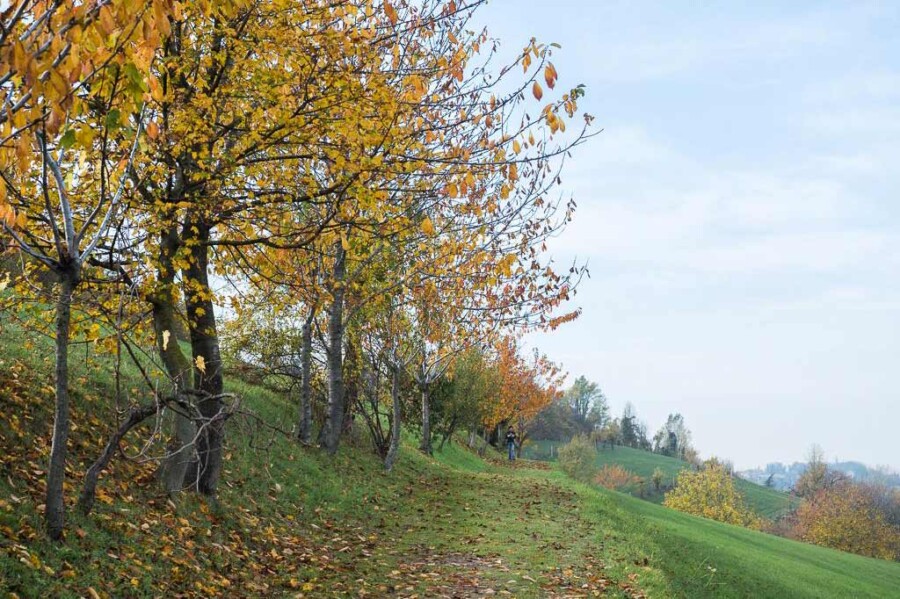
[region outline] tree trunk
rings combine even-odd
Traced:
[[[401,431],[401,408],[399,396],[399,370],[396,368],[391,368],[391,374],[392,378],[391,385],[392,410],[391,433],[390,445],[384,462],[385,470],[390,472],[394,465],[399,451]]]
[[[153,323],[159,355],[174,388],[173,394],[179,398],[185,398],[184,391],[191,388],[190,377],[192,367],[190,361],[181,349],[176,331],[180,329],[175,305],[174,288],[175,271],[172,260],[179,247],[178,231],[173,228],[163,234],[160,241],[160,249],[157,287],[151,299]],[[181,490],[187,485],[185,479],[189,465],[197,460],[195,449],[191,445],[196,434],[196,428],[191,414],[184,414],[184,409],[176,408],[173,415],[173,434],[167,445],[167,455],[160,466],[157,476],[167,493],[172,494]]]
[[[68,349],[71,318],[71,303],[74,290],[77,285],[79,276],[77,265],[73,264],[60,271],[60,289],[58,297],[56,312],[56,399],[51,451],[48,471],[45,507],[45,516],[48,535],[54,541],[62,540],[65,522],[64,483],[68,434],[70,426],[70,406],[68,390]]]
[[[188,220],[183,235],[185,246],[189,248],[189,262],[184,274],[184,287],[194,366],[194,387],[202,393],[196,405],[202,421],[202,429],[197,439],[198,469],[195,488],[203,495],[215,497],[218,481],[221,473],[224,435],[223,371],[214,311],[213,297],[208,278],[208,243],[210,239],[210,230],[207,224],[201,220]]]
[[[354,418],[354,413],[359,399],[360,387],[360,371],[359,358],[354,340],[352,335],[348,335],[348,339],[345,358],[343,362],[343,367],[345,368],[344,379],[344,411],[342,421],[342,434],[349,434],[353,432]]]
[[[432,455],[431,424],[430,399],[427,386],[423,385],[421,392],[422,422],[422,437],[420,446],[420,450],[428,455]]]
[[[311,367],[312,325],[314,316],[312,311],[302,327],[301,352],[301,377],[300,420],[298,430],[298,439],[304,444],[311,443],[312,425],[311,382]]]
[[[88,470],[86,474],[82,491],[78,505],[83,514],[89,514],[94,504],[96,488],[100,473],[107,467],[115,452],[119,448],[121,441],[130,430],[158,411],[159,406],[155,403],[131,409],[129,416],[119,427],[111,437],[100,456]]]
[[[336,256],[333,274],[333,300],[329,310],[329,345],[327,349],[328,375],[328,404],[324,428],[324,435],[325,445],[329,454],[335,454],[338,448],[344,414],[343,358],[342,354],[343,334],[343,304],[344,298],[345,252],[339,240],[336,244]]]

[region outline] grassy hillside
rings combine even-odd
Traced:
[[[655,469],[659,468],[664,474],[665,485],[672,485],[678,473],[683,469],[690,468],[690,464],[682,460],[637,449],[618,446],[614,449],[605,449],[598,452],[597,459],[598,466],[618,464],[644,479],[648,481]],[[794,499],[785,493],[758,485],[736,477],[736,486],[746,499],[748,505],[757,513],[768,518],[775,518],[787,512],[791,507]],[[552,454],[551,445],[555,448],[559,446],[559,442],[537,441],[526,449],[525,456],[548,457]],[[643,498],[660,504],[664,495],[655,493],[648,482],[643,488]],[[632,494],[638,495],[640,489],[636,487],[629,490]]]
[[[805,545],[681,514],[630,497],[577,484],[548,464],[483,460],[454,443],[431,460],[406,445],[395,473],[384,475],[363,437],[351,438],[333,459],[242,419],[231,423],[219,506],[209,506],[188,494],[171,501],[160,494],[152,479],[152,464],[118,462],[102,480],[97,512],[86,519],[71,513],[66,544],[57,547],[44,541],[39,518],[52,393],[39,339],[26,351],[21,332],[7,328],[0,333],[0,590],[21,597],[285,596],[294,597],[368,596],[471,597],[505,593],[519,597],[554,597],[602,594],[638,597],[888,597],[900,587],[900,565]],[[76,373],[70,497],[78,490],[80,474],[102,440],[91,430],[110,415],[115,391],[108,361],[85,366],[82,353],[74,352]],[[270,422],[286,424],[293,419],[293,407],[268,390],[230,379],[229,388],[243,394],[246,406]],[[120,391],[131,394],[140,391],[133,377]]]

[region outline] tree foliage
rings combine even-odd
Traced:
[[[733,478],[721,463],[713,460],[705,463],[700,471],[684,470],[679,473],[674,488],[665,495],[664,505],[677,510],[715,520],[756,529],[761,526],[760,519],[746,507],[743,497],[735,487]]]
[[[666,422],[654,436],[653,443],[653,451],[661,454],[683,459],[688,455],[691,450],[691,435],[685,424],[683,416],[678,413],[668,415]]]
[[[574,479],[584,482],[592,481],[597,471],[596,458],[596,450],[594,445],[586,435],[577,435],[567,444],[559,448],[558,457],[559,464],[563,471]]]
[[[596,474],[594,478],[594,482],[608,489],[615,490],[623,490],[641,482],[640,477],[618,464],[606,464]]]
[[[170,495],[189,489],[214,499],[224,470],[226,424],[243,413],[238,395],[225,387],[228,366],[259,370],[276,389],[299,398],[293,434],[308,445],[317,424],[321,445],[332,454],[359,416],[388,468],[397,455],[401,420],[418,412],[423,451],[431,452],[433,407],[442,436],[461,425],[490,428],[508,422],[522,429],[558,395],[560,372],[544,355],[526,355],[517,339],[524,330],[550,330],[578,316],[578,310],[564,309],[585,269],[579,263],[557,272],[545,244],[571,220],[576,205],[555,192],[566,153],[588,138],[589,114],[573,129],[583,86],[562,88],[551,58],[556,46],[529,40],[508,64],[499,64],[495,41],[471,22],[481,3],[342,0],[124,1],[90,2],[23,0],[1,10],[0,223],[3,244],[26,265],[14,282],[3,278],[19,302],[34,302],[22,319],[56,338],[56,421],[48,480],[48,530],[55,539],[62,536],[68,422],[68,345],[76,337],[136,363],[143,373],[152,402],[133,401],[86,479],[83,508],[89,511],[98,478],[122,441],[147,417],[166,424],[146,445],[146,458],[160,463],[159,478]],[[165,384],[151,379],[147,356],[165,373]],[[55,324],[41,304],[56,302]]]
[[[900,527],[889,522],[874,493],[865,486],[844,481],[834,485],[821,488],[803,502],[796,512],[794,533],[797,538],[812,543],[863,555],[892,560],[900,559]]]

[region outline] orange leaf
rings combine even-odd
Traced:
[[[384,11],[389,20],[392,24],[396,24],[398,19],[397,13],[393,6],[388,2],[384,2]]]

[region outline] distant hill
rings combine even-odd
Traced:
[[[776,462],[768,464],[764,467],[745,470],[735,473],[741,478],[764,486],[768,484],[773,488],[786,491],[792,489],[807,467],[807,463],[795,462],[788,464]],[[883,467],[874,468],[857,461],[830,462],[827,467],[832,470],[841,472],[856,481],[879,482],[892,487],[900,488],[900,474]]]
[[[689,463],[679,459],[633,448],[617,446],[613,449],[604,449],[598,452],[597,461],[599,466],[618,464],[643,479],[643,483],[625,490],[633,495],[657,503],[662,503],[665,491],[673,486],[677,475],[681,470],[692,468]],[[795,501],[790,495],[776,489],[767,488],[739,477],[735,479],[737,489],[743,494],[749,507],[762,516],[769,518],[776,518],[788,512]],[[555,451],[563,443],[552,441],[535,441],[525,446],[524,457],[532,459],[555,460]],[[662,492],[656,492],[650,480],[653,473],[658,467],[664,475]]]

